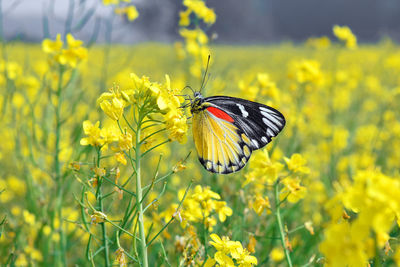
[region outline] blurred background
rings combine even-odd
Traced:
[[[271,0],[253,0],[249,1],[235,0],[222,1],[212,0],[207,1],[207,5],[215,10],[218,17],[215,24],[208,29],[209,33],[218,33],[217,43],[228,43],[232,44],[281,42],[286,40],[303,41],[309,37],[325,35],[331,37],[333,24],[347,25],[354,31],[361,42],[375,42],[387,36],[396,41],[400,41],[400,1],[394,0],[337,0],[333,1],[305,0],[300,1],[294,0],[275,1]],[[71,32],[77,37],[86,41],[94,39],[98,42],[133,43],[152,41],[171,42],[179,39],[178,27],[179,13],[182,8],[182,2],[174,0],[139,0],[133,1],[137,8],[141,18],[132,22],[122,17],[112,16],[112,10],[97,0],[1,0],[3,32],[4,38],[8,40],[17,40],[33,42],[39,42],[45,37],[54,37],[56,33]],[[68,20],[75,23],[68,24]]]

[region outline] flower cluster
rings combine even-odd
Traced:
[[[356,36],[352,33],[351,29],[347,26],[343,26],[335,25],[333,28],[333,32],[336,37],[345,44],[346,47],[352,49],[357,48],[357,40]]]
[[[390,177],[375,169],[370,169],[363,171],[359,171],[355,174],[353,183],[349,185],[344,185],[341,190],[336,196],[327,203],[326,207],[331,215],[331,222],[325,230],[325,239],[320,245],[321,252],[326,256],[328,266],[338,266],[343,264],[351,266],[357,266],[361,263],[367,264],[369,258],[374,256],[374,247],[382,249],[386,246],[390,246],[390,233],[392,226],[396,221],[399,226],[400,208],[400,181],[398,178]],[[343,208],[354,213],[354,217],[343,212]]]
[[[221,197],[218,193],[214,192],[208,187],[204,187],[197,185],[193,190],[189,191],[187,196],[183,204],[182,210],[180,214],[181,218],[182,226],[186,226],[187,224],[198,223],[204,223],[204,224],[208,230],[212,231],[213,227],[218,223],[214,215],[218,216],[220,222],[224,222],[228,216],[232,215],[232,210],[225,201],[220,201]],[[182,199],[183,197],[184,191],[181,190],[179,193],[179,198]]]
[[[210,244],[217,250],[213,258],[209,258],[206,263],[205,266],[209,267],[214,266],[217,262],[217,266],[227,266],[250,267],[258,264],[257,258],[250,255],[250,253],[247,249],[243,248],[241,243],[238,241],[231,241],[228,237],[224,236],[221,238],[216,234],[211,234],[210,236],[213,241],[210,241]]]
[[[215,24],[216,16],[213,10],[207,7],[202,0],[186,0],[182,2],[187,9],[180,13],[180,20],[179,24],[181,28],[179,32],[184,39],[184,47],[181,42],[176,44],[177,52],[178,56],[182,59],[188,54],[190,58],[190,73],[195,77],[200,77],[203,69],[207,62],[208,57],[210,54],[210,50],[208,46],[209,40],[208,36],[201,28],[198,21],[203,21],[209,25]],[[189,28],[191,21],[190,16],[196,17],[193,21],[196,27],[193,29]]]
[[[331,43],[330,39],[326,36],[322,36],[324,37],[312,37],[307,39],[306,44],[307,46],[322,50],[330,47]]]
[[[137,19],[139,15],[139,14],[135,6],[131,4],[131,0],[103,0],[103,5],[108,6],[112,6],[114,9],[114,13],[120,15],[126,15],[126,17],[129,21],[133,21]]]
[[[133,73],[131,75],[132,86],[128,88],[121,88],[117,86],[112,87],[109,92],[104,93],[99,97],[97,101],[101,108],[112,120],[119,121],[123,113],[124,109],[128,107],[137,101],[142,98],[146,98],[149,105],[148,115],[150,115],[157,112],[163,115],[166,127],[169,132],[169,138],[172,140],[176,140],[182,143],[186,141],[186,133],[188,129],[185,115],[180,107],[183,100],[182,98],[178,97],[179,91],[176,89],[171,88],[171,83],[168,75],[165,76],[166,81],[163,85],[155,82],[150,82],[149,78],[145,76],[139,77]]]
[[[275,106],[280,104],[280,97],[279,90],[275,82],[271,78],[271,76],[267,73],[261,73],[261,72],[254,75],[256,76],[252,75],[243,79],[239,80],[238,85],[241,91],[241,95],[247,99],[254,101],[259,97],[264,97],[268,98],[268,102],[264,104],[271,105],[275,105]]]
[[[300,84],[309,84],[320,85],[322,81],[323,78],[321,70],[320,64],[318,61],[314,60],[302,60],[300,61],[295,61],[291,62],[289,69],[289,75],[288,73],[289,78],[294,80]]]
[[[87,53],[88,53],[86,48],[82,46],[83,42],[80,40],[76,40],[70,33],[66,35],[66,41],[68,47],[64,48],[64,43],[61,39],[61,35],[59,34],[57,35],[56,40],[46,39],[42,41],[42,47],[43,51],[51,56],[51,61],[56,62],[62,65],[68,66],[72,68],[76,68],[78,63],[87,58]]]
[[[282,183],[283,187],[280,192],[280,196],[281,200],[287,200],[292,203],[295,203],[304,198],[306,193],[306,188],[300,184],[302,176],[310,174],[310,170],[306,165],[307,161],[299,154],[295,153],[289,158],[283,157],[288,169],[288,172],[284,170],[285,165],[275,160],[271,160],[267,150],[263,150],[255,153],[254,158],[250,164],[252,170],[245,174],[246,180],[242,183],[242,187],[251,186],[250,190],[254,193],[252,199],[249,203],[249,206],[259,215],[261,215],[265,209],[269,214],[271,207],[269,197],[264,195],[267,188],[272,186],[278,182]]]
[[[183,4],[187,9],[184,11],[180,12],[180,18],[179,25],[182,26],[189,26],[190,24],[190,16],[192,13],[200,19],[204,21],[205,23],[210,25],[215,23],[216,17],[216,16],[213,10],[207,7],[204,1],[200,0],[183,0]]]

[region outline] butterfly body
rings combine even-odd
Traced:
[[[271,141],[283,128],[285,124],[285,118],[280,112],[268,106],[243,99],[225,96],[220,96],[204,97],[197,91],[191,104],[191,111],[193,115],[193,122],[192,126],[194,141],[200,162],[208,171],[222,174],[226,174],[238,171],[244,167],[248,161],[253,151],[263,147]]]

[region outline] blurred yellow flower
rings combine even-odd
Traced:
[[[281,192],[281,199],[285,199],[287,196],[287,200],[292,203],[296,203],[297,202],[305,197],[307,191],[305,187],[300,185],[300,180],[301,179],[297,178],[288,177],[282,180],[282,185],[283,183],[284,187]]]
[[[312,83],[317,85],[321,83],[322,77],[322,73],[320,67],[320,62],[319,62],[315,60],[303,60],[299,61],[295,61],[290,63],[289,76],[289,78],[295,79],[298,83],[302,84],[307,83]]]
[[[94,125],[88,120],[87,120],[83,122],[83,127],[84,133],[88,136],[86,137],[85,137],[80,140],[80,144],[84,146],[88,145],[100,147],[104,144],[104,140],[102,139],[100,135],[101,131],[99,127],[100,123],[98,120]]]
[[[296,153],[292,155],[290,159],[286,157],[284,157],[284,159],[287,165],[289,170],[296,173],[301,173],[306,174],[310,173],[310,169],[304,165],[306,165],[307,164],[307,160],[300,154]]]
[[[180,18],[179,22],[179,26],[189,26],[190,24],[190,14],[193,12],[189,9],[188,9],[184,11],[181,11],[179,14]]]
[[[253,159],[250,163],[250,172],[245,175],[246,180],[243,182],[242,187],[246,186],[247,184],[255,182],[256,183],[263,184],[265,183],[271,185],[275,182],[279,174],[283,168],[283,164],[276,162],[272,162],[269,157],[268,151],[266,150],[259,150],[254,153]]]
[[[137,19],[139,15],[139,14],[135,6],[131,5],[128,6],[120,8],[115,8],[114,12],[120,15],[125,14],[129,21],[133,21]]]
[[[271,261],[277,262],[281,262],[279,261],[283,260],[284,256],[284,252],[282,248],[273,248],[270,253],[270,258],[273,260]]]
[[[102,1],[105,6],[110,5],[115,5],[119,4],[120,0],[102,0]]]
[[[347,26],[344,26],[334,25],[333,30],[334,35],[340,40],[344,42],[347,48],[353,49],[357,47],[357,40],[356,36],[352,33],[351,29]]]
[[[215,203],[215,209],[218,214],[219,219],[222,223],[223,222],[225,221],[227,216],[231,216],[233,213],[232,209],[229,207],[228,207],[226,202],[224,201],[220,201]]]
[[[208,8],[202,0],[183,0],[183,3],[188,9],[189,10],[193,11],[196,15],[206,23],[209,24],[214,24],[216,19],[216,15],[212,9]]]
[[[28,225],[33,226],[35,223],[36,222],[35,215],[26,210],[24,210],[23,213],[24,220]]]
[[[62,35],[58,34],[55,41],[48,39],[43,40],[42,44],[42,48],[44,52],[51,55],[53,60],[62,65],[66,65],[70,67],[75,68],[79,62],[87,58],[88,53],[86,48],[82,47],[83,42],[74,38],[69,32],[66,37],[67,41],[68,48],[63,49],[63,43],[61,40],[61,36]]]
[[[131,134],[127,132],[128,133],[122,134],[119,137],[118,145],[120,150],[124,150],[126,151],[130,150],[133,146],[132,136]]]
[[[306,45],[317,49],[326,49],[330,47],[331,43],[330,39],[328,37],[324,36],[320,37],[312,37],[308,39],[307,38]]]
[[[270,212],[270,208],[271,208],[268,196],[266,196],[264,197],[259,194],[258,194],[255,199],[253,203],[252,207],[256,213],[257,213],[260,217],[264,210],[267,210],[267,212]]]
[[[54,40],[54,41],[50,39],[44,39],[42,43],[42,48],[45,53],[53,54],[61,52],[62,46],[63,48],[63,42],[61,39],[61,35],[57,33],[56,40]]]

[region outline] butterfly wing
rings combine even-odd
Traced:
[[[193,134],[195,144],[201,164],[209,171],[223,174],[235,172],[241,169],[245,166],[249,159],[253,150],[260,149],[270,142],[283,128],[285,124],[285,118],[280,112],[266,105],[237,98],[222,96],[215,96],[206,98],[202,102],[202,109],[194,113],[193,118]]]
[[[193,122],[192,126],[194,141],[198,154],[199,159],[201,163],[208,171],[216,173],[226,174],[238,171],[244,167],[250,157],[252,150],[249,141],[239,127],[234,124],[233,118],[229,116],[226,112],[220,109],[211,106],[193,114]]]
[[[250,141],[252,150],[260,149],[269,143],[273,137],[275,137],[282,130],[286,123],[284,116],[280,112],[273,108],[262,104],[238,98],[223,96],[214,96],[205,98],[204,101],[214,107],[224,111],[233,119],[233,124],[245,134]]]

